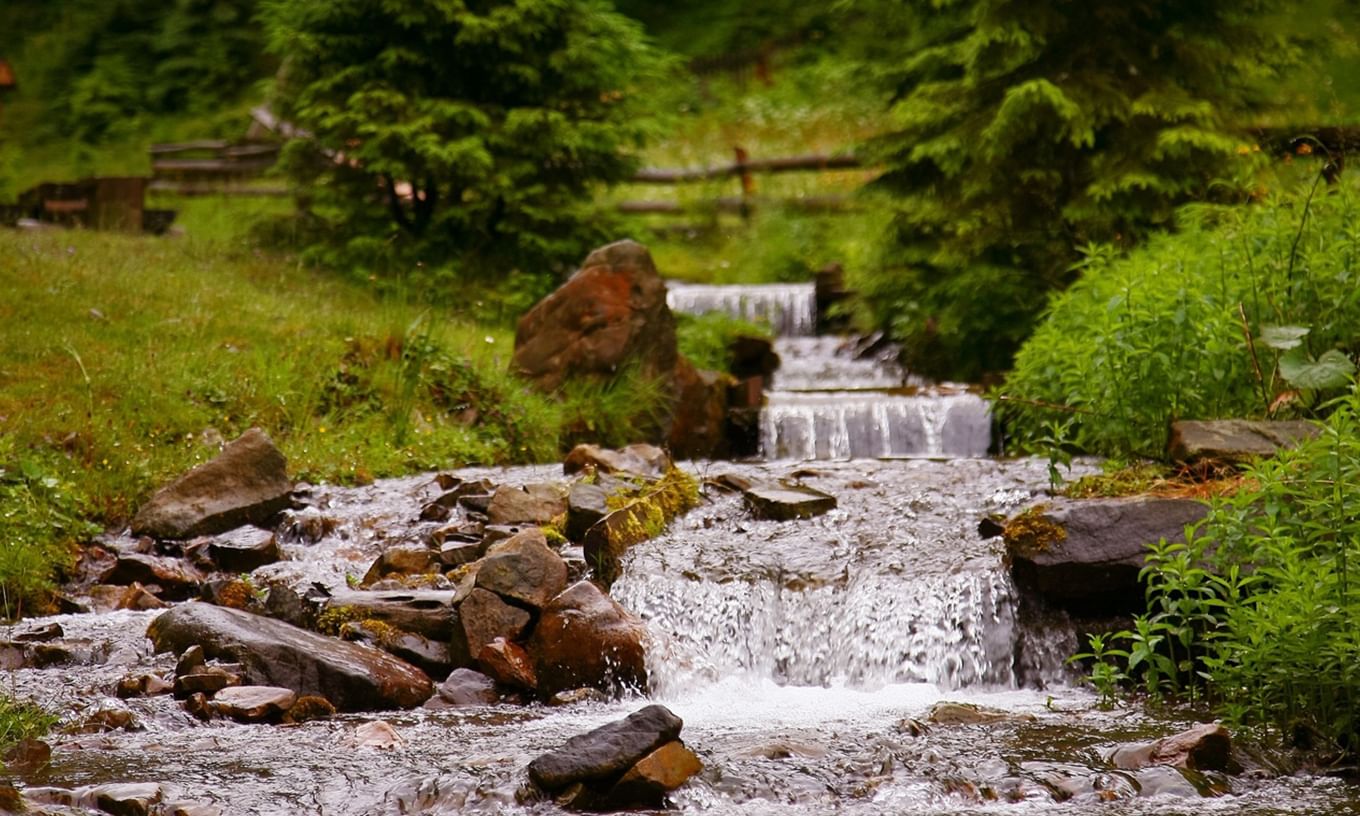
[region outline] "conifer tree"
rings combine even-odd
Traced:
[[[264,17],[273,51],[285,60],[278,88],[279,112],[309,137],[290,144],[284,158],[300,189],[310,196],[328,234],[345,242],[329,259],[372,269],[401,261],[456,262],[460,270],[538,273],[579,259],[601,235],[589,205],[595,184],[628,178],[635,164],[629,152],[643,133],[626,94],[649,53],[637,25],[594,0],[265,0]]]
[[[899,31],[905,38],[879,54],[878,63],[892,99],[893,130],[871,145],[871,153],[888,168],[874,186],[886,193],[891,216],[881,267],[859,282],[878,318],[905,340],[914,369],[939,376],[969,378],[1004,369],[1046,302],[1046,293],[1070,281],[1077,248],[1094,241],[1127,245],[1152,229],[1168,226],[1176,205],[1220,191],[1243,163],[1238,151],[1250,141],[1242,134],[1269,106],[1268,88],[1297,53],[1278,17],[1288,0],[906,0],[869,15],[883,32]]]

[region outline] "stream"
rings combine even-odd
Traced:
[[[54,735],[52,763],[43,771],[15,780],[23,787],[145,781],[162,783],[173,798],[215,804],[225,814],[561,813],[552,802],[521,802],[527,763],[568,738],[658,701],[684,719],[683,738],[706,768],[670,797],[677,812],[727,814],[1260,814],[1360,812],[1356,788],[1326,777],[1247,775],[1219,779],[1231,792],[1203,799],[1175,772],[1112,773],[1102,757],[1119,743],[1169,735],[1193,722],[1182,715],[1122,706],[1106,712],[1064,664],[1079,639],[1064,621],[1024,624],[996,542],[980,538],[976,522],[989,513],[1011,513],[1042,496],[1047,483],[1045,461],[987,459],[991,427],[983,401],[963,389],[912,384],[882,360],[866,363],[765,301],[748,307],[794,329],[778,345],[786,362],[763,418],[766,461],[684,463],[697,477],[791,478],[838,497],[838,508],[810,520],[755,521],[735,494],[706,481],[702,503],[662,535],[632,548],[611,594],[648,624],[650,687],[640,696],[559,707],[510,705],[347,715],[285,727],[196,720],[168,695],[120,700],[111,691],[126,674],[172,670],[175,656],[153,654],[144,632],[158,611],[87,613],[23,621],[16,630],[56,621],[80,658],[67,665],[9,671],[10,690],[81,722],[99,710],[126,709],[136,721],[134,730]],[[418,521],[419,509],[441,493],[428,474],[349,488],[312,485],[278,529],[286,560],[253,571],[253,583],[342,589],[390,543],[418,538],[438,523]],[[980,704],[1010,715],[991,725],[921,725],[941,700]],[[563,478],[556,465],[457,471],[462,478],[521,484]],[[364,745],[357,728],[377,718],[389,723],[400,737],[395,746]],[[293,534],[318,515],[330,521],[320,538]],[[838,379],[809,374],[818,369],[839,371]],[[778,296],[802,308],[785,287]]]

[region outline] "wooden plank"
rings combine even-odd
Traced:
[[[859,211],[859,202],[849,196],[828,195],[798,198],[774,199],[727,197],[691,202],[655,201],[634,200],[618,202],[615,206],[619,212],[634,215],[679,215],[714,210],[723,213],[741,213],[761,207],[781,207],[809,213],[842,213]]]
[[[290,195],[290,190],[282,186],[241,185],[201,182],[178,182],[160,179],[152,181],[147,189],[152,192],[190,197],[222,196],[233,197],[284,197]]]
[[[751,173],[816,172],[833,170],[860,169],[867,166],[854,155],[841,155],[837,156],[813,154],[811,155],[762,159],[748,159],[743,162],[707,168],[645,168],[638,171],[630,180],[635,183],[673,184],[709,180]]]
[[[162,155],[171,155],[179,153],[199,151],[220,151],[229,147],[230,143],[223,140],[198,140],[179,143],[152,144],[148,149],[149,154],[153,156]]]
[[[272,167],[275,162],[271,159],[238,160],[226,159],[163,159],[152,162],[152,170],[155,175],[245,175],[262,173]]]

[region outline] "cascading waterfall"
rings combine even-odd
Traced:
[[[766,325],[779,336],[810,336],[816,332],[816,298],[814,284],[708,285],[673,282],[668,282],[667,304],[674,311],[689,314],[723,313],[745,320]]]

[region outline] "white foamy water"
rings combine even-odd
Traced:
[[[768,459],[836,459],[904,457],[957,458],[985,456],[991,444],[991,415],[986,401],[971,393],[926,390],[912,395],[856,391],[836,392],[769,392],[760,418],[762,455]]]
[[[777,336],[806,336],[816,332],[816,313],[815,286],[810,283],[742,285],[718,285],[692,284],[669,281],[667,303],[671,310],[688,314],[722,313],[751,322],[767,325]]]

